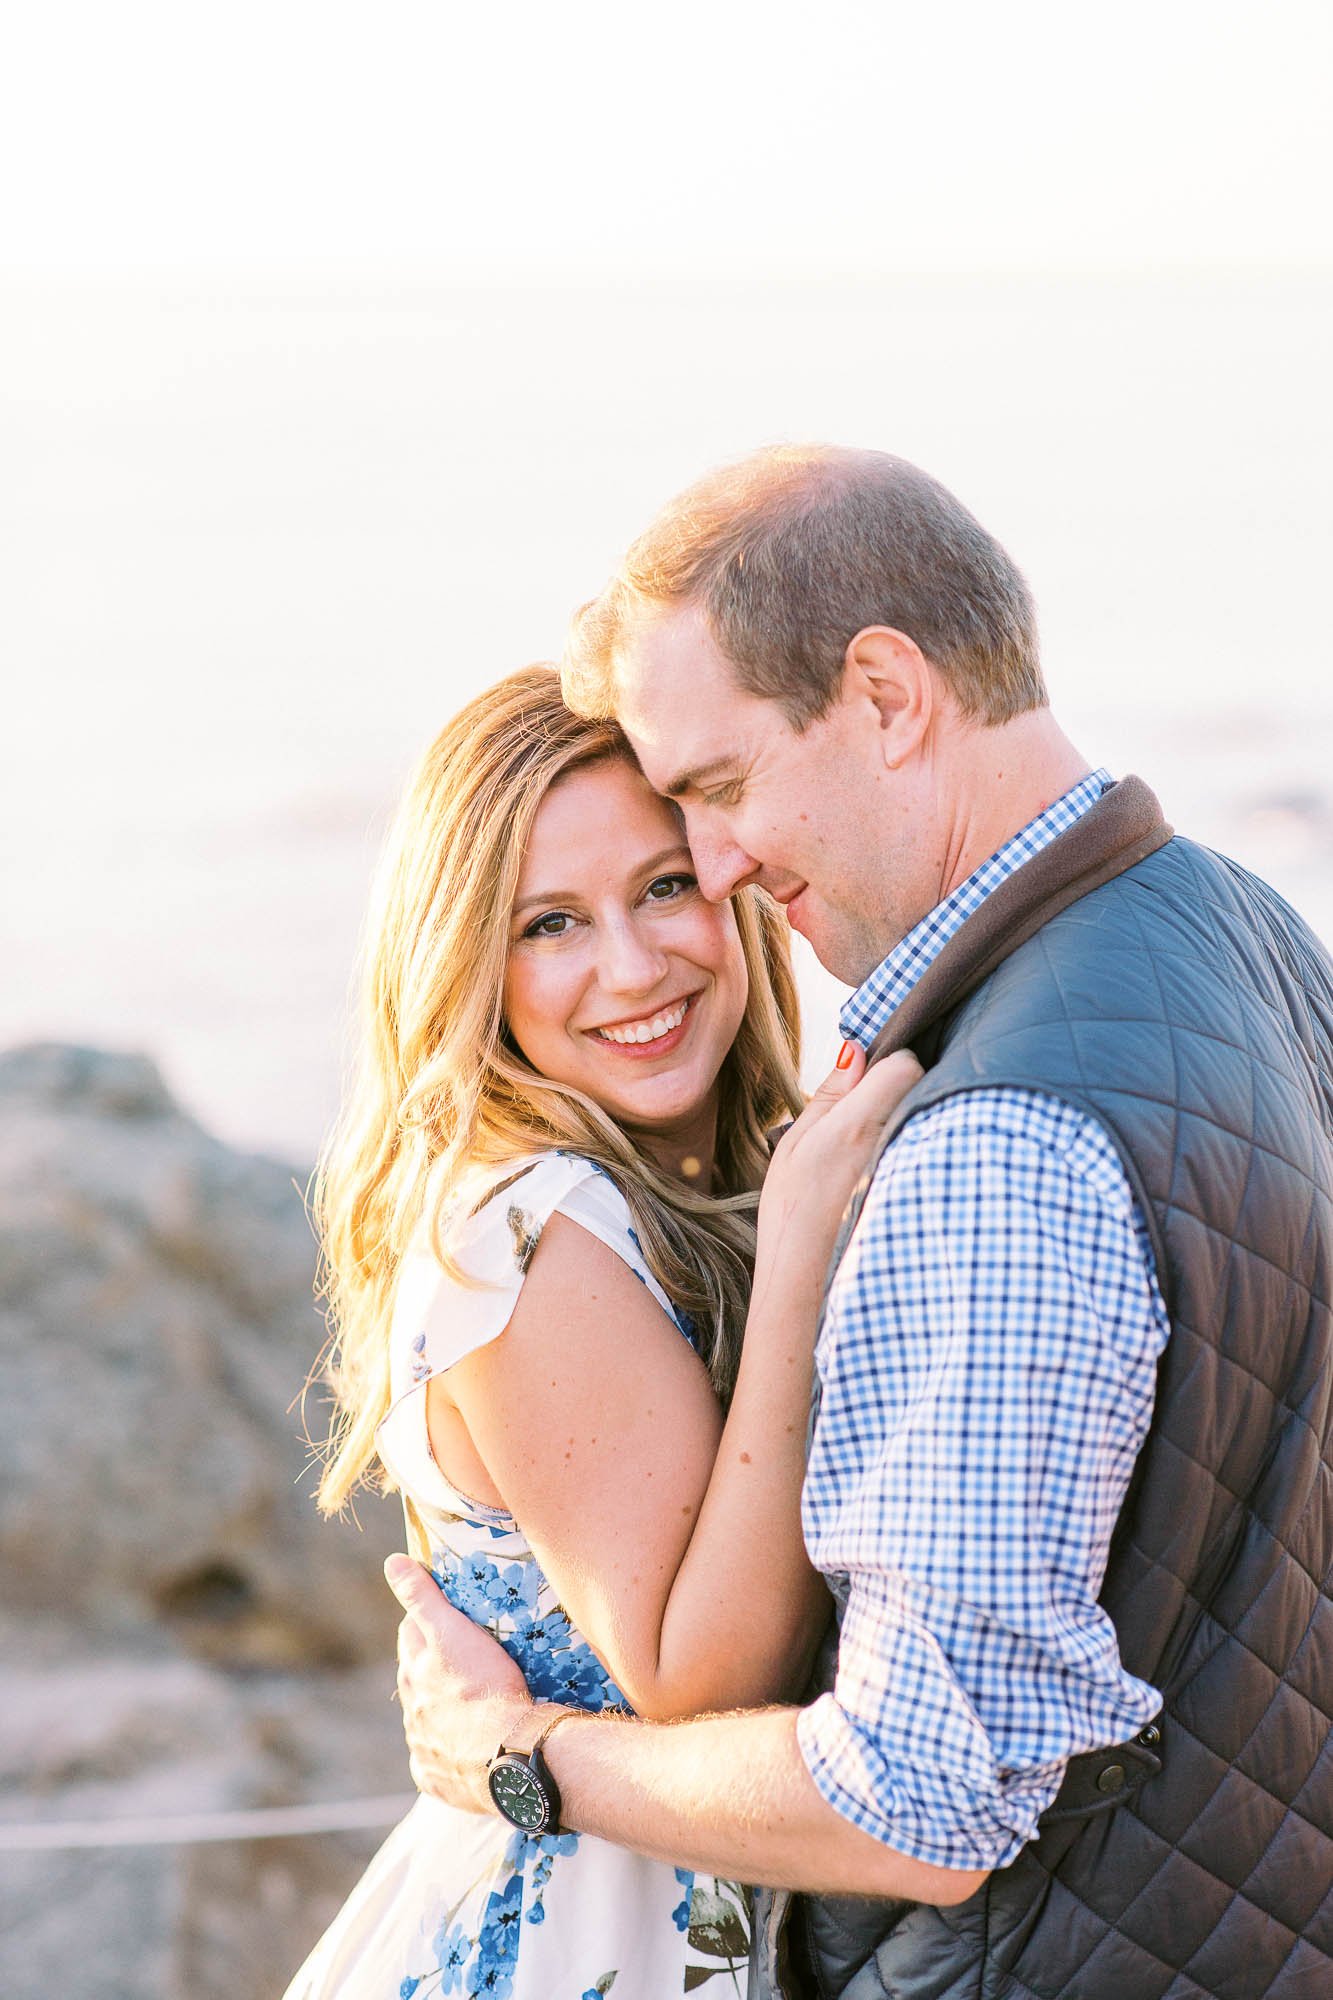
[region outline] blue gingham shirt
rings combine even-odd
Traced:
[[[804,1530],[813,1562],[850,1580],[835,1688],[800,1716],[800,1748],[820,1793],[845,1817],[900,1852],[947,1867],[988,1869],[1008,1863],[1031,1838],[1072,1754],[1124,1739],[1157,1714],[1159,1695],[1123,1669],[1112,1624],[1097,1602],[1114,1525],[1151,1418],[1157,1361],[1169,1330],[1146,1231],[1115,1149],[1098,1123],[1050,1096],[1011,1088],[961,1093],[909,1119],[885,1155],[832,1288],[816,1354],[823,1395],[803,1497]],[[1010,840],[902,940],[845,1006],[842,1033],[867,1045],[966,918],[1009,875],[1082,815],[1110,781],[1100,770],[1084,779]]]

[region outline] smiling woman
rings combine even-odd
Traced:
[[[522,867],[503,996],[510,1034],[535,1070],[589,1093],[667,1172],[679,1174],[682,1160],[695,1161],[694,1178],[711,1185],[718,1102],[718,1078],[744,1018],[748,985],[744,950],[732,904],[707,902],[700,893],[678,816],[623,756],[574,770],[551,787],[536,818]]]
[[[432,743],[407,789],[386,846],[366,933],[363,1004],[364,1063],[326,1156],[320,1186],[342,1410],[322,1503],[338,1508],[374,1459],[374,1429],[384,1408],[383,1324],[403,1247],[424,1223],[446,1270],[453,1260],[437,1211],[441,1189],[476,1199],[539,1144],[591,1158],[620,1184],[649,1261],[670,1295],[699,1324],[710,1371],[723,1394],[735,1376],[753,1240],[754,1196],[768,1161],[767,1128],[801,1102],[796,1076],[798,1012],[784,923],[766,894],[749,890],[715,910],[694,893],[679,815],[647,788],[615,723],[577,719],[563,704],[555,669],[538,665],[511,676],[469,702]],[[689,1187],[621,1127],[621,1107],[602,1095],[628,1063],[581,1030],[615,1026],[701,990],[716,988],[727,1032],[707,1038],[714,1068],[706,1078],[691,1054],[647,1065],[633,1105],[651,1126],[654,1101],[699,1126],[713,1103],[712,1182]],[[683,921],[709,965],[645,990],[643,951],[656,980],[653,940]],[[608,978],[617,997],[590,1001],[587,982]]]
[[[479,1820],[427,1796],[396,1830],[291,1988],[291,2000],[462,1990],[533,2000],[608,1991],[667,2000],[720,1973],[738,1990],[749,1945],[745,1889],[559,1829],[560,1802],[540,1752],[555,1717],[625,1705],[656,1719],[771,1701],[798,1688],[830,1607],[800,1539],[799,1500],[817,1299],[838,1219],[879,1129],[878,1118],[831,1134],[823,1164],[790,1161],[860,1074],[857,1058],[798,1120],[767,1173],[766,1126],[797,1110],[795,1003],[781,919],[762,889],[710,903],[699,890],[677,809],[650,790],[614,724],[578,720],[563,706],[554,669],[531,668],[476,698],[427,752],[392,836],[368,947],[366,1070],[320,1178],[340,1416],[320,1498],[331,1509],[371,1472],[403,1492],[411,1545],[449,1601],[498,1637],[546,1704],[533,1739],[499,1746],[488,1770],[497,1817]],[[882,1114],[901,1085],[880,1068],[862,1094]]]

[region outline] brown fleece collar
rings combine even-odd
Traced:
[[[1056,914],[1165,845],[1173,836],[1154,794],[1141,778],[1128,776],[1110,786],[1086,813],[1001,883],[961,925],[894,1012],[870,1047],[869,1062],[917,1043],[984,980],[1000,963]]]

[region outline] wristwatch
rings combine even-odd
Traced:
[[[487,1766],[487,1780],[491,1798],[500,1814],[521,1831],[533,1835],[559,1831],[561,1800],[559,1789],[542,1755],[542,1747],[557,1726],[585,1711],[565,1708],[544,1726],[528,1754],[509,1750],[502,1742]]]

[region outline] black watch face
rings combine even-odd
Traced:
[[[498,1808],[511,1823],[528,1832],[539,1832],[547,1825],[550,1817],[550,1805],[543,1789],[526,1761],[517,1756],[507,1756],[497,1760],[488,1773],[489,1790]]]

